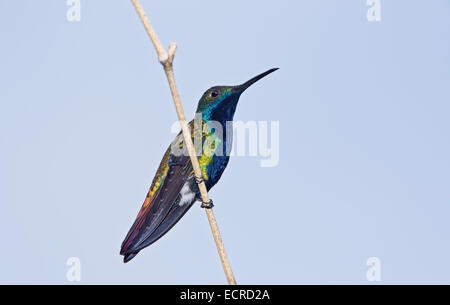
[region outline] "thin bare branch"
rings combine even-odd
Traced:
[[[204,203],[209,203],[210,201],[205,183],[203,182],[200,168],[192,140],[190,131],[187,123],[185,117],[180,98],[176,87],[173,69],[173,61],[177,45],[173,41],[169,46],[168,51],[165,50],[138,0],[131,0],[144,26],[146,31],[149,36],[158,55],[158,58],[164,69],[169,85],[182,131],[187,150],[189,154],[196,178],[201,181],[198,185],[201,194],[201,198]],[[221,236],[217,222],[212,209],[205,209],[212,232],[220,258],[229,285],[235,285],[236,283],[225,249]]]

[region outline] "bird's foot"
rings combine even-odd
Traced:
[[[196,183],[198,184],[202,184],[200,183],[204,182],[204,179],[202,177],[198,177],[194,176],[196,177],[194,178]]]
[[[202,208],[210,209],[214,207],[213,201],[211,198],[208,203],[202,202],[201,207]]]
[[[206,203],[202,201],[201,208],[203,208],[210,209],[214,207],[213,200],[211,199],[208,200],[210,201]],[[200,184],[204,182],[204,179],[201,177],[196,177],[195,175],[195,182],[198,184]]]

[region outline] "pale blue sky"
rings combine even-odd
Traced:
[[[383,283],[448,283],[450,248],[449,244],[450,182],[450,39],[449,0],[424,1],[382,0],[381,22],[366,21],[366,0],[250,1],[141,1],[165,46],[172,40],[179,44],[175,62],[176,78],[187,116],[192,118],[199,96],[212,85],[238,84],[273,66],[281,69],[252,87],[242,96],[235,118],[242,121],[259,120],[280,121],[280,164],[274,168],[261,168],[257,157],[233,157],[221,181],[211,192],[219,224],[238,284],[366,284],[367,257],[380,257]],[[130,1],[81,0],[81,22],[67,22],[65,1],[0,0],[0,241],[0,283],[66,283],[67,257],[81,258],[82,283],[217,284],[226,283],[204,211],[196,205],[166,236],[139,254],[130,264],[123,264],[119,246],[136,216],[163,153],[173,136],[169,130],[176,117],[166,81],[153,49]]]

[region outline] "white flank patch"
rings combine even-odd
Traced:
[[[187,181],[183,186],[180,192],[181,200],[180,198],[179,206],[182,206],[186,204],[186,203],[190,203],[194,198],[195,197],[195,193],[191,191],[191,190],[189,187],[189,181]]]

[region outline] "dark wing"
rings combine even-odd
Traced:
[[[198,188],[195,182],[191,163],[189,158],[185,153],[181,134],[179,134],[174,142],[182,148],[182,152],[181,156],[175,156],[171,154],[171,150],[172,146],[168,148],[159,167],[143,205],[134,223],[122,244],[120,255],[124,255],[124,261],[126,262],[132,259],[139,251],[148,246],[157,240],[170,230],[189,209],[195,201],[198,193]]]
[[[190,162],[187,162],[183,165],[175,165],[171,164],[170,146],[165,154],[144,202],[139,212],[135,221],[122,244],[121,253],[126,259],[128,254],[136,253],[144,247],[144,243],[161,223],[167,215],[178,198],[183,187],[192,171]]]
[[[196,200],[196,196],[192,194],[192,196],[181,193],[175,202],[172,206],[164,219],[157,227],[139,246],[138,251],[150,245],[155,242],[169,231],[184,215],[192,206]],[[198,189],[194,179],[192,178],[195,176],[191,176],[191,177],[183,188],[188,187],[192,190],[196,190]],[[125,256],[124,261],[127,262],[133,258],[138,252]],[[188,198],[182,199],[184,195],[189,197]]]

